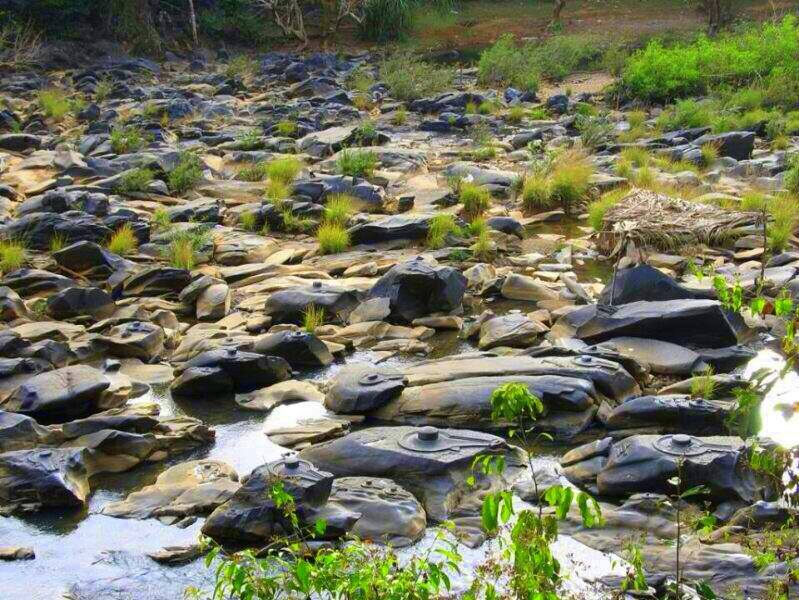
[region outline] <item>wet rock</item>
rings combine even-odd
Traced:
[[[290,323],[301,324],[305,313],[310,306],[320,309],[324,309],[326,315],[330,318],[346,322],[348,315],[359,305],[359,297],[356,292],[338,287],[334,285],[321,285],[308,288],[297,288],[281,290],[270,295],[267,299],[264,306],[264,314],[272,317],[274,323]]]
[[[570,451],[561,460],[565,476],[575,484],[587,484],[595,476],[596,491],[603,496],[625,496],[640,492],[666,494],[674,494],[674,487],[667,482],[677,475],[680,463],[684,490],[702,484],[710,489],[713,498],[741,499],[747,501],[756,499],[762,488],[746,466],[744,442],[740,438],[719,436],[699,438],[683,434],[663,435],[635,435],[614,443],[595,443]]]
[[[4,452],[29,449],[48,444],[54,440],[55,436],[49,429],[40,425],[32,418],[22,414],[5,411],[0,411],[0,453]]]
[[[2,284],[14,291],[21,296],[25,298],[34,298],[40,296],[48,296],[75,285],[75,281],[69,278],[42,270],[22,268],[5,275],[2,280]]]
[[[73,272],[99,278],[107,277],[112,273],[132,268],[130,262],[107,250],[98,244],[88,241],[78,241],[53,253],[53,257],[60,266]]]
[[[387,318],[391,313],[390,298],[379,297],[381,298],[371,298],[364,301],[357,306],[349,315],[349,322],[352,324],[367,322],[381,321]]]
[[[30,560],[35,559],[35,552],[33,548],[29,547],[0,547],[0,560],[5,561]]]
[[[389,298],[391,311],[390,320],[409,323],[415,319],[439,312],[450,312],[460,307],[466,287],[466,279],[456,270],[450,267],[441,267],[418,258],[417,259],[396,265],[380,278],[369,293],[369,298]]]
[[[356,225],[349,229],[349,233],[352,244],[374,244],[399,240],[421,240],[427,237],[430,221],[434,215],[424,214],[400,214],[381,218]]]
[[[719,348],[735,345],[738,341],[736,334],[720,304],[710,300],[672,300],[668,301],[634,302],[620,306],[607,306],[595,305],[583,307],[570,312],[559,320],[552,328],[551,335],[554,339],[575,337],[591,344],[597,344],[617,337],[636,336],[670,342],[683,346],[695,345],[700,347]]]
[[[30,316],[27,308],[18,294],[9,287],[3,286],[0,289],[0,320],[7,322],[16,320],[22,318],[26,318]]]
[[[17,388],[1,405],[3,410],[24,414],[33,418],[42,423],[56,423],[86,416],[109,407],[104,404],[108,399],[104,393],[111,385],[109,379],[98,370],[85,365],[75,365],[35,375]]]
[[[495,317],[484,322],[480,329],[479,349],[485,350],[500,346],[526,348],[533,344],[540,334],[546,332],[547,328],[539,323],[528,318],[521,314],[510,314],[500,317]]]
[[[659,396],[644,396],[628,400],[612,410],[606,420],[606,426],[615,433],[630,429],[636,433],[688,433],[696,435],[716,435],[724,432],[724,423],[730,410],[722,403],[680,395],[661,395]]]
[[[116,304],[108,293],[98,288],[90,287],[85,288],[79,287],[72,287],[63,290],[53,295],[48,298],[46,309],[48,315],[55,320],[65,320],[83,316],[88,316],[95,320],[100,320],[111,317],[116,310]]]
[[[103,507],[101,513],[113,517],[139,519],[156,518],[173,522],[191,515],[206,515],[231,498],[239,487],[238,476],[234,469],[225,463],[213,460],[199,460],[175,465],[159,475],[154,484],[132,493],[124,501],[112,502]]]
[[[315,335],[302,331],[282,331],[260,337],[253,346],[253,351],[260,354],[284,358],[293,368],[310,367],[323,367],[332,363],[334,359],[327,346]]]
[[[299,402],[314,402],[323,403],[325,396],[312,384],[306,381],[289,380],[246,394],[236,395],[235,400],[238,405],[245,409],[265,412],[269,412],[280,405]]]
[[[389,369],[377,369],[371,366],[357,363],[345,366],[337,372],[334,380],[325,397],[324,403],[326,408],[338,414],[362,414],[380,408],[398,396],[407,384],[405,377],[397,371]]]
[[[165,334],[163,328],[153,323],[134,321],[111,328],[105,335],[99,337],[99,341],[105,345],[111,355],[123,358],[138,358],[146,362],[151,362],[162,356],[164,352]]]
[[[124,282],[123,296],[127,297],[135,296],[148,297],[166,295],[176,297],[190,282],[190,275],[187,270],[168,267],[152,267],[133,276]]]
[[[239,393],[245,393],[289,379],[291,374],[290,366],[283,358],[236,350],[235,348],[226,348],[201,353],[185,363],[178,370],[179,376],[171,385],[172,394],[183,396],[205,396],[214,392],[230,390]]]
[[[508,217],[491,217],[485,221],[489,228],[506,234],[515,236],[520,239],[524,239],[524,228],[522,224],[514,218]]]
[[[501,292],[502,296],[509,299],[536,302],[558,301],[558,297],[557,293],[553,291],[538,280],[511,272],[505,279],[502,285]]]
[[[242,485],[229,500],[217,508],[207,519],[202,529],[203,533],[215,540],[241,544],[256,544],[270,541],[275,536],[281,536],[293,533],[294,529],[280,507],[276,506],[271,496],[272,487],[279,482],[286,493],[293,497],[300,527],[312,527],[317,518],[324,518],[327,523],[325,538],[329,539],[339,537],[350,529],[361,515],[357,513],[326,506],[332,489],[333,475],[316,469],[311,463],[292,457],[266,464],[256,469],[242,481]]]
[[[154,552],[148,552],[147,556],[158,563],[174,566],[191,562],[204,555],[206,551],[202,545],[197,544],[186,546],[169,546]]]
[[[264,433],[268,436],[271,442],[280,446],[297,449],[345,435],[349,430],[349,421],[340,419],[324,417],[299,418],[296,423],[285,425],[278,425],[267,424],[264,429]]]
[[[84,504],[90,492],[86,467],[84,462],[86,450],[77,448],[47,448],[7,452],[0,455],[0,513],[38,510],[44,507],[79,507]]]
[[[426,513],[414,496],[390,480],[377,478],[343,477],[334,480],[329,502],[334,503],[361,515],[354,525],[350,533],[359,539],[383,544],[395,548],[404,547],[415,543],[423,536],[426,525]]]
[[[321,469],[330,471],[337,477],[384,477],[392,480],[413,494],[422,504],[429,518],[435,521],[445,520],[457,512],[459,506],[482,491],[504,483],[504,477],[512,477],[519,469],[518,458],[503,439],[491,435],[465,430],[401,427],[377,427],[351,433],[342,438],[307,448],[300,453],[300,458],[309,461]],[[466,479],[471,472],[471,465],[476,455],[506,455],[506,470],[504,476],[476,473],[476,486],[467,486]]]

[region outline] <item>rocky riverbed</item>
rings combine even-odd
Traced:
[[[490,395],[499,385],[518,381],[543,400],[547,412],[536,425],[555,441],[534,449],[539,478],[588,490],[600,500],[607,526],[590,531],[570,519],[558,549],[576,597],[608,597],[625,571],[618,558],[625,539],[640,538],[653,586],[673,574],[674,515],[661,502],[679,465],[687,482],[710,487],[710,509],[730,536],[687,535],[685,577],[760,598],[784,563],[759,571],[738,535],[744,522],[757,529],[786,521],[771,485],[747,466],[745,442],[727,428],[735,394],[760,366],[782,366],[773,341],[784,333],[776,317],[734,313],[718,301],[707,268],[770,298],[799,289],[799,252],[765,255],[756,213],[732,210],[722,220],[726,237],[684,227],[678,232],[692,244],[669,251],[639,232],[670,228],[674,211],[706,224],[723,210],[708,202],[735,199],[752,186],[780,190],[786,152],[767,150],[757,130],[710,136],[706,130],[686,130],[636,142],[638,147],[690,162],[708,142],[719,154],[707,168],[654,174],[665,185],[691,186],[692,206],[629,184],[615,169],[621,147],[612,136],[580,157],[591,165],[590,190],[578,205],[523,211],[519,181],[548,153],[583,145],[575,114],[603,104],[600,96],[538,98],[512,90],[478,90],[472,69],[460,69],[451,91],[400,103],[379,80],[376,59],[369,55],[268,53],[241,74],[225,54],[174,57],[160,64],[140,58],[105,57],[88,66],[6,73],[0,81],[0,214],[4,264],[0,288],[0,535],[0,586],[7,598],[174,599],[190,586],[208,588],[212,581],[194,546],[201,533],[225,544],[259,546],[281,530],[280,518],[264,492],[269,481],[284,480],[308,519],[324,518],[331,540],[351,534],[411,551],[429,543],[434,526],[450,519],[473,567],[488,553],[478,513],[484,493],[512,486],[520,503],[536,503],[527,468],[491,414]],[[764,435],[787,447],[797,443],[792,406],[796,377],[791,371],[764,402]],[[343,193],[351,209],[343,218],[349,246],[326,254],[313,233]],[[586,201],[612,189],[626,189],[599,234],[587,226]],[[48,116],[36,94],[55,89],[81,100],[64,120]],[[505,456],[507,470],[466,485],[474,457],[487,453]],[[464,182],[490,198],[479,214],[484,231],[468,232],[476,216],[463,197]],[[353,153],[368,153],[375,165],[364,174],[346,174]],[[301,161],[287,182],[270,166],[288,157]],[[512,109],[540,106],[547,118],[510,118]],[[615,136],[629,129],[626,112],[610,111]],[[444,213],[458,226],[435,238]],[[629,216],[656,204],[640,228]],[[127,247],[117,239],[122,229],[134,239]],[[358,90],[357,76],[373,82]],[[691,385],[703,376],[713,385]]]

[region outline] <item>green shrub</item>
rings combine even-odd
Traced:
[[[396,126],[401,126],[405,124],[407,120],[407,109],[403,107],[397,108],[392,115],[391,120],[392,124]]]
[[[715,106],[709,102],[701,102],[691,99],[686,99],[677,102],[663,111],[657,120],[657,126],[663,130],[670,131],[685,128],[693,128],[709,126],[714,121]]]
[[[202,162],[198,156],[190,152],[183,152],[177,165],[168,175],[167,181],[170,191],[177,194],[182,194],[193,188],[202,178]]]
[[[520,106],[513,106],[508,112],[506,116],[507,122],[514,124],[518,124],[522,122],[526,116],[526,112],[524,108]]]
[[[795,78],[799,56],[799,40],[796,16],[787,16],[780,22],[769,22],[712,38],[702,36],[692,43],[665,47],[659,40],[652,41],[643,49],[632,55],[622,73],[623,88],[632,96],[647,101],[661,101],[701,94],[712,86],[727,85],[741,86],[763,78],[777,102],[792,97],[785,92],[796,93],[798,88]],[[768,89],[763,100],[768,101]]]
[[[362,39],[378,42],[384,42],[403,38],[412,25],[412,12],[414,5],[414,0],[366,0],[363,10],[362,20],[359,25],[359,34]]]
[[[291,137],[295,135],[297,131],[297,125],[295,121],[287,120],[283,120],[278,122],[276,126],[276,130],[279,136],[286,137]]]
[[[37,100],[40,107],[46,117],[60,122],[71,111],[71,104],[64,91],[57,89],[40,90],[37,95]]]
[[[324,222],[345,226],[353,212],[353,198],[346,194],[334,194],[327,198],[325,205],[324,216]]]
[[[480,84],[494,86],[512,86],[527,91],[534,92],[538,90],[540,74],[530,45],[521,48],[517,47],[511,34],[505,34],[498,39],[493,46],[482,52],[478,64],[478,80]]]
[[[317,231],[317,240],[319,244],[320,253],[324,255],[339,253],[344,251],[349,247],[350,241],[349,233],[343,225],[333,222],[327,222],[320,225]]]
[[[614,130],[614,126],[607,118],[601,117],[589,117],[578,115],[575,122],[576,128],[580,134],[582,144],[585,148],[594,149],[607,142]]]
[[[596,231],[602,231],[604,228],[604,218],[608,210],[614,206],[628,194],[628,188],[619,188],[606,193],[597,200],[591,203],[588,207],[588,221],[590,226]]]
[[[474,257],[479,260],[486,261],[490,260],[495,252],[495,248],[490,236],[490,234],[487,228],[478,234],[475,243],[470,248]]]
[[[277,179],[274,180],[269,180],[265,189],[265,194],[266,199],[275,204],[282,204],[283,201],[291,197],[291,186]]]
[[[426,243],[427,248],[432,249],[439,249],[445,246],[446,242],[446,237],[451,233],[459,232],[459,228],[456,223],[454,216],[450,214],[439,214],[430,219]]]
[[[130,126],[125,127],[117,127],[112,130],[110,134],[110,141],[113,152],[120,155],[139,151],[147,144],[148,137],[141,128]]]
[[[471,236],[475,237],[479,237],[483,232],[488,230],[488,226],[486,221],[482,217],[478,217],[473,219],[467,224],[468,232]]]
[[[784,177],[784,185],[787,190],[795,194],[799,194],[799,155],[793,155],[788,162],[788,168],[785,172]]]
[[[788,196],[779,196],[771,201],[767,206],[772,217],[772,221],[767,228],[768,246],[774,252],[780,252],[784,250],[788,244],[799,221],[799,203],[795,198]]]
[[[151,219],[151,226],[158,230],[168,229],[172,225],[169,213],[166,208],[160,207],[153,212]]]
[[[584,35],[557,35],[549,38],[542,44],[534,49],[533,54],[541,74],[549,79],[560,80],[575,72],[598,67],[603,54],[603,46],[596,37]]]
[[[454,71],[449,68],[435,65],[421,60],[409,53],[400,52],[383,61],[380,68],[380,76],[382,81],[387,86],[392,97],[399,100],[412,100],[441,93],[451,87],[454,77]]]
[[[568,214],[573,206],[587,199],[590,191],[590,180],[593,173],[593,168],[586,158],[578,152],[568,151],[561,155],[555,164],[550,178],[550,191],[553,201],[562,207]]]
[[[17,240],[4,240],[0,242],[0,271],[7,273],[14,271],[22,267],[25,263],[27,258],[26,254],[26,250],[23,244]]]
[[[341,174],[356,177],[368,177],[373,173],[379,162],[376,154],[370,150],[342,150],[336,162],[337,171]]]
[[[253,212],[246,212],[239,215],[238,222],[242,229],[251,232],[255,231],[257,228],[257,214]]]
[[[289,156],[275,159],[269,162],[266,168],[267,175],[270,181],[278,181],[288,186],[292,183],[303,168],[303,163],[297,158]]]
[[[701,151],[701,158],[703,166],[710,166],[714,164],[719,157],[719,147],[715,144],[710,143],[702,144]]]
[[[138,246],[138,240],[132,227],[128,222],[114,232],[108,241],[107,246],[108,250],[116,254],[123,255],[132,253]]]
[[[471,220],[480,216],[491,207],[491,197],[490,193],[485,187],[469,182],[463,181],[459,187],[459,201],[463,206],[464,211],[467,220]]]
[[[101,103],[110,96],[113,90],[113,84],[111,80],[107,78],[103,78],[97,82],[97,84],[95,87],[94,98],[96,103]]]
[[[145,192],[154,178],[153,172],[145,168],[138,168],[127,171],[123,173],[115,187],[115,192],[123,194],[141,192]]]

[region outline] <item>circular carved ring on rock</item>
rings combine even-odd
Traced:
[[[455,435],[438,429],[434,427],[427,426],[407,434],[397,442],[400,447],[412,451],[428,453],[451,451],[459,451],[464,448],[493,448],[502,445],[502,440],[491,440],[463,435]]]
[[[376,372],[372,373],[366,374],[359,379],[358,383],[363,386],[369,387],[378,385],[389,381],[401,379],[403,375],[388,375],[383,373]]]
[[[308,461],[302,460],[295,456],[290,456],[268,464],[266,468],[269,474],[278,478],[289,477],[293,477],[311,481],[318,481],[320,477],[314,466]]]
[[[659,450],[667,454],[678,456],[694,456],[702,454],[713,449],[708,447],[700,439],[684,434],[674,434],[672,435],[665,435],[655,441],[653,445]]]

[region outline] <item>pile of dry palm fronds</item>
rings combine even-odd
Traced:
[[[736,212],[724,210],[715,205],[688,201],[641,189],[635,189],[605,212],[602,231],[598,235],[598,249],[605,254],[614,254],[629,240],[640,246],[666,251],[672,251],[682,246],[702,244],[713,246],[723,245],[736,238],[751,232],[751,226],[758,224],[759,214],[752,212]]]

